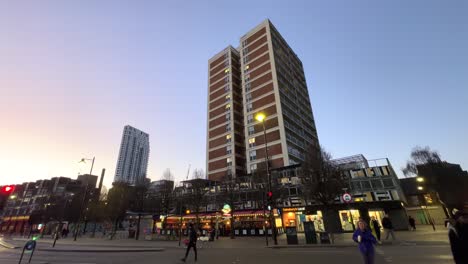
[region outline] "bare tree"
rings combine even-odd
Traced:
[[[196,169],[193,171],[192,178],[193,179],[206,179],[205,174],[203,170],[204,169]]]
[[[200,209],[206,207],[208,203],[208,199],[207,194],[209,191],[210,185],[209,187],[209,182],[201,178],[196,178],[189,181],[188,185],[190,185],[187,189],[188,193],[186,194],[184,198],[187,203],[188,207],[195,213],[197,226],[198,228],[199,222],[199,217]]]
[[[239,196],[240,190],[239,185],[239,181],[237,177],[231,173],[226,173],[222,181],[221,190],[221,201],[228,204],[231,209],[230,216],[231,214],[230,221],[231,222],[233,227],[234,227],[234,213],[237,209],[237,207],[240,201],[239,200]],[[235,238],[233,229],[232,231],[231,229],[230,236],[231,239]]]
[[[411,159],[407,161],[406,166],[402,170],[405,176],[408,177],[418,174],[417,166],[422,165],[432,165],[441,164],[442,162],[440,155],[437,151],[432,150],[427,146],[423,148],[419,146],[417,146],[412,150],[410,155]]]
[[[306,157],[302,167],[303,185],[303,191],[306,201],[313,201],[322,204],[326,206],[334,202],[335,198],[341,194],[344,186],[345,186],[344,179],[341,172],[338,167],[333,164],[331,154],[326,151],[322,148],[320,156],[316,158],[316,155],[306,154]]]

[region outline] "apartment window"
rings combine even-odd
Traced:
[[[247,106],[247,112],[251,112],[253,109],[252,103],[248,103]]]
[[[248,74],[246,74],[244,78],[245,82],[246,83],[250,81],[250,75]]]
[[[247,64],[249,61],[249,56],[247,55],[245,55],[243,59],[244,64]]]
[[[231,113],[227,113],[226,116],[226,121],[230,121],[231,119]]]
[[[247,92],[251,90],[251,83],[250,82],[246,82],[245,85],[245,91]]]
[[[253,94],[249,93],[247,94],[246,95],[246,102],[248,102],[252,101],[252,95]]]
[[[230,65],[229,60],[226,60],[224,64],[225,67],[226,65],[226,67]]]
[[[251,164],[250,167],[251,172],[257,170],[257,164]]]
[[[232,158],[227,158],[226,160],[226,164],[228,167],[232,166]]]
[[[231,100],[231,95],[229,94],[225,96],[225,101],[228,102]]]
[[[251,148],[255,146],[255,138],[251,138],[247,141],[249,142],[249,147],[251,147]]]
[[[226,132],[230,132],[231,130],[231,124],[230,123],[226,125]]]
[[[229,81],[229,76],[226,76],[225,79],[225,83],[228,83]]]
[[[225,107],[226,111],[230,111],[231,107],[231,104],[227,104]]]
[[[224,54],[224,59],[227,59],[229,56],[229,54],[227,53]]]
[[[246,55],[247,54],[249,50],[248,51],[248,47],[247,47],[243,49],[243,54]]]
[[[224,69],[226,70],[223,72],[228,73],[230,72],[230,68],[226,68],[228,69]]]
[[[227,134],[229,135],[226,135],[226,141],[227,143],[231,143],[232,139],[232,135],[231,134]]]
[[[226,147],[226,153],[227,155],[232,154],[232,147],[233,146],[229,145],[227,146]]]
[[[247,40],[244,40],[242,43],[242,47],[243,47],[247,46],[248,42],[247,44]]]
[[[249,114],[247,117],[247,123],[249,124],[253,122],[254,118],[253,119],[253,114]]]
[[[250,161],[256,160],[256,150],[253,150],[249,152],[249,155]]]
[[[249,128],[248,126],[248,135],[256,134],[255,133],[255,131],[254,126],[250,126]]]

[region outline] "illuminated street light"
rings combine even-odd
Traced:
[[[421,186],[418,186],[417,188],[418,190],[422,190],[425,189]]]
[[[417,177],[416,180],[418,182],[424,182],[424,178],[422,177]]]
[[[266,115],[262,113],[258,113],[255,117],[256,120],[260,122],[263,122],[265,120],[266,116]]]

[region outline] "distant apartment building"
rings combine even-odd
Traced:
[[[311,147],[319,151],[319,142],[302,63],[277,30],[269,20],[266,20],[240,38],[240,47],[236,49],[230,46],[210,59],[209,64],[207,150],[207,170],[208,178],[212,180],[219,180],[230,174],[250,173],[265,164],[265,145],[263,125],[255,119],[256,114],[263,113],[266,117],[265,121],[267,148],[270,168],[278,168],[301,163],[304,159],[306,151]]]
[[[128,125],[123,128],[124,129],[122,137],[116,171],[115,173],[114,182],[127,183],[131,185],[141,184],[146,182],[147,169],[150,149],[149,142],[149,135],[142,131]]]

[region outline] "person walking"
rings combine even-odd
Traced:
[[[365,264],[374,264],[375,255],[375,251],[374,246],[377,242],[376,238],[374,237],[368,227],[366,222],[364,221],[359,221],[358,224],[358,228],[353,234],[353,239],[357,244],[358,242],[358,247],[363,257],[364,261]]]
[[[193,248],[195,256],[195,263],[197,260],[197,250],[196,246],[197,240],[197,233],[193,225],[193,223],[190,223],[189,226],[189,239],[186,252],[184,258],[182,258],[182,261],[185,262],[188,256],[190,249]]]
[[[382,219],[382,223],[384,230],[386,234],[386,240],[388,240],[390,234],[392,236],[392,240],[395,240],[395,236],[393,228],[393,225],[390,218],[388,214],[385,214],[384,218]]]
[[[468,210],[466,209],[463,211],[457,211],[453,218],[453,222],[449,227],[449,232],[448,234],[452,253],[454,260],[456,264],[464,264],[468,263]]]
[[[408,221],[410,226],[412,230],[413,231],[417,230],[416,229],[415,219],[410,216],[409,217]]]
[[[381,237],[381,232],[380,228],[381,228],[379,223],[374,216],[371,219],[371,229],[372,229],[375,236],[380,243]]]

